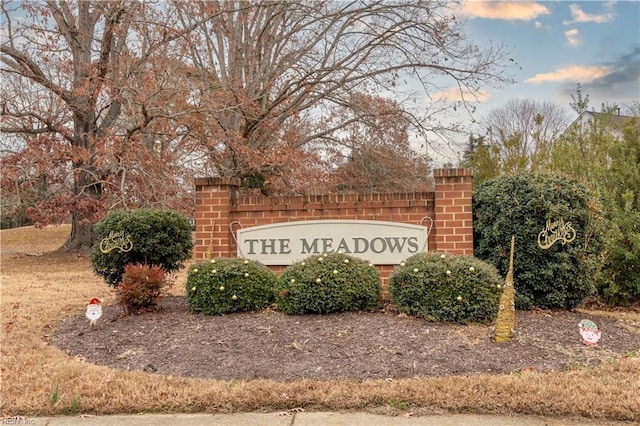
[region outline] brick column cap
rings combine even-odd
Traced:
[[[438,169],[434,169],[433,172],[435,178],[442,177],[446,177],[469,176],[473,176],[473,168],[440,168]]]
[[[198,178],[194,178],[194,182],[195,186],[230,186],[241,187],[241,181],[239,178],[229,177],[202,177]]]

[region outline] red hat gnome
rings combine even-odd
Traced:
[[[85,315],[90,321],[91,325],[94,325],[99,318],[101,317],[102,313],[102,307],[100,306],[101,300],[97,298],[92,298],[87,306]]]

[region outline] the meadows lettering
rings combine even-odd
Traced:
[[[352,238],[342,238],[339,240],[332,238],[314,238],[312,239],[300,238],[300,253],[295,254],[306,255],[337,252],[349,254],[361,254],[369,252],[378,253],[388,252],[391,253],[401,253],[405,252],[410,254],[417,253],[420,249],[417,237],[382,237],[370,238],[354,237]],[[246,239],[245,243],[248,249],[246,254],[251,255],[259,254],[264,255],[291,254],[291,240],[288,238],[266,238],[264,239]]]
[[[555,242],[560,241],[564,244],[574,241],[576,237],[576,232],[570,222],[565,222],[561,219],[558,221],[547,220],[545,228],[538,234],[538,244],[541,249],[549,249]]]
[[[129,251],[133,248],[133,243],[129,234],[125,235],[124,231],[111,231],[108,236],[102,239],[100,243],[100,251],[105,254],[110,252],[116,249],[118,249],[120,253]]]

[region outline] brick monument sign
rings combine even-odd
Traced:
[[[383,290],[386,295],[388,276],[401,259],[421,251],[438,251],[451,254],[473,255],[472,203],[472,169],[434,169],[435,188],[433,192],[362,194],[336,194],[297,196],[239,196],[240,180],[233,178],[196,178],[195,256],[198,261],[216,257],[248,257],[262,262],[279,273],[289,264],[312,254],[339,251],[368,259],[379,268],[383,281]]]

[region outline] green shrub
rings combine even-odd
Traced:
[[[123,306],[127,314],[138,314],[147,311],[152,311],[156,309],[157,304],[162,297],[165,290],[170,284],[163,269],[157,266],[141,265],[136,265],[130,264],[125,266],[125,271],[123,275],[122,281],[116,289],[116,300],[119,305]]]
[[[573,308],[594,292],[600,268],[600,256],[602,244],[600,214],[595,200],[584,185],[573,179],[549,175],[518,175],[497,177],[482,184],[474,191],[473,204],[474,226],[474,252],[477,257],[495,265],[503,276],[507,274],[511,236],[515,236],[514,273],[514,283],[517,307],[526,309],[537,307],[548,309]],[[548,221],[561,221],[570,223],[575,232],[575,240],[564,243],[561,239],[546,249],[539,248],[538,237]]]
[[[389,284],[391,299],[402,313],[417,315],[440,321],[453,321],[461,323],[478,322],[485,322],[493,320],[497,314],[503,281],[496,269],[492,265],[470,256],[450,256],[436,252],[416,254],[409,258],[399,266],[395,268],[390,277]]]
[[[624,206],[620,207],[613,205],[608,206],[609,213],[608,230],[606,237],[606,253],[602,280],[599,284],[599,290],[608,305],[616,305],[629,306],[640,301],[640,195],[630,190],[621,195]]]
[[[264,265],[256,261],[233,258],[218,258],[205,262],[199,263],[190,268],[186,285],[188,304],[192,312],[214,315],[242,311],[251,311],[267,307],[273,302],[276,274]]]
[[[95,225],[96,241],[92,249],[91,260],[94,272],[105,279],[108,284],[115,287],[121,282],[126,264],[142,264],[161,267],[168,273],[176,271],[182,267],[185,260],[190,259],[193,246],[191,228],[188,218],[171,211],[159,210],[141,210],[114,212]]]
[[[308,257],[303,261],[291,265],[285,269],[277,281],[276,296],[276,309],[282,312],[295,315],[317,313],[322,314],[335,312],[364,310],[376,306],[381,292],[381,280],[377,268],[364,260],[347,255],[334,253]]]

